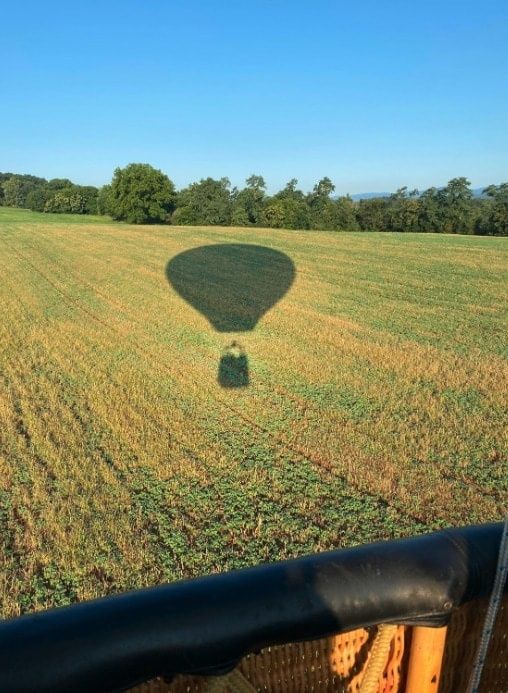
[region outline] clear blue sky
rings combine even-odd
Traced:
[[[81,2],[27,0],[3,4],[0,23],[0,171],[30,172],[47,177],[69,177],[79,183],[101,184],[110,180],[113,168],[134,161],[147,162],[166,171],[179,187],[205,176],[227,176],[238,185],[252,172],[263,174],[272,192],[294,175],[307,190],[323,175],[331,176],[339,192],[390,191],[404,184],[421,188],[442,184],[455,175],[467,175],[475,186],[508,180],[508,0],[375,1],[325,0],[88,0]]]

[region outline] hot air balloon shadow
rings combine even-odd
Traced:
[[[271,248],[250,244],[218,244],[198,247],[182,252],[170,260],[166,267],[166,276],[172,288],[185,300],[208,319],[209,323],[219,332],[235,333],[252,331],[265,313],[283,297],[293,283],[296,273],[294,263],[286,254]],[[249,383],[248,359],[244,347],[235,340],[225,348],[220,360],[217,380],[222,387],[229,388],[246,387]]]

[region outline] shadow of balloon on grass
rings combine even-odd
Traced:
[[[268,247],[252,244],[233,243],[208,245],[187,250],[173,257],[166,266],[166,275],[171,287],[195,309],[205,316],[213,328],[220,333],[247,333],[253,330],[265,313],[284,296],[293,283],[296,273],[293,261],[283,252]],[[249,385],[249,366],[245,347],[234,338],[225,348],[220,359],[217,380],[223,388],[241,388]]]

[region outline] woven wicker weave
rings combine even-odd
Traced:
[[[487,607],[487,600],[478,600],[468,604],[457,611],[452,617],[447,636],[441,681],[440,693],[453,693],[466,690],[471,669],[481,636],[484,619]],[[483,671],[480,689],[481,693],[508,693],[508,598],[504,598],[499,611]]]
[[[238,668],[255,690],[272,693],[342,692],[347,693],[358,693],[376,631],[374,628],[355,630],[323,640],[267,648],[259,654],[245,657]],[[466,690],[471,667],[481,633],[487,603],[477,601],[464,606],[453,615],[448,630],[439,693],[459,693]],[[508,693],[508,598],[500,609],[482,678],[481,693]],[[403,692],[411,637],[411,628],[399,627],[392,642],[389,658],[379,682],[379,693]],[[205,693],[209,682],[204,678],[178,676],[170,685],[158,679],[132,689],[136,693]]]
[[[267,648],[259,654],[246,657],[239,666],[240,671],[256,690],[274,693],[298,693],[323,691],[325,693],[335,693],[340,690],[349,693],[358,693],[376,629],[361,629],[338,635],[328,639]],[[379,684],[379,693],[387,693],[400,690],[401,673],[404,651],[404,627],[399,627],[392,644],[389,658]],[[134,689],[136,693],[198,693],[206,691],[208,682],[204,678],[179,676],[170,685],[160,680],[147,683]]]

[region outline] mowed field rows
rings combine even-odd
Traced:
[[[0,210],[0,600],[2,616],[155,583],[384,538],[420,533],[429,529],[502,518],[508,489],[507,442],[502,430],[507,408],[506,316],[508,247],[505,239],[411,234],[350,234],[226,228],[138,227],[16,213]],[[250,243],[284,252],[295,263],[295,283],[251,331],[238,335],[216,332],[204,316],[175,293],[166,276],[167,262],[183,251],[210,244]],[[250,384],[246,388],[223,389],[217,381],[218,364],[225,346],[237,337],[249,356]],[[226,291],[241,294],[246,272],[232,267]],[[200,266],[194,281],[206,287],[207,275]]]

